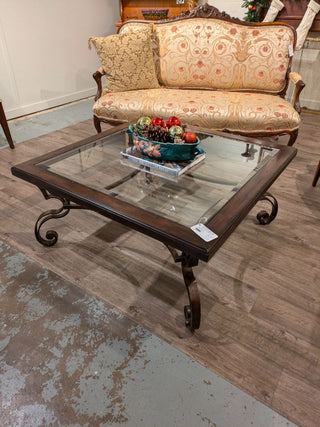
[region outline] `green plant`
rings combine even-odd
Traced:
[[[245,15],[244,20],[250,22],[259,22],[259,19],[261,10],[267,6],[267,2],[264,0],[253,0],[251,1],[245,0],[241,6],[247,9],[247,11]]]

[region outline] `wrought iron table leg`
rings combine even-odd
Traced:
[[[61,208],[56,209],[52,209],[44,212],[39,216],[36,222],[34,232],[35,232],[35,236],[39,243],[43,244],[45,246],[53,246],[58,240],[58,233],[54,230],[47,230],[45,237],[41,237],[40,230],[44,223],[51,219],[56,219],[61,218],[65,216],[69,213],[70,209],[86,209],[78,205],[72,204],[69,199],[56,196],[49,193],[44,189],[40,189],[46,200],[47,199],[55,199],[59,200],[62,204]]]
[[[192,268],[198,264],[198,260],[190,257],[183,254],[183,258],[181,266],[189,300],[189,304],[184,307],[185,322],[186,326],[192,330],[200,328],[201,314],[201,309],[200,296],[198,291],[196,279],[195,279]]]
[[[167,246],[175,261],[176,262],[181,262],[181,267],[184,280],[187,291],[189,302],[189,304],[184,307],[185,322],[186,326],[192,330],[199,329],[200,325],[201,317],[201,309],[200,296],[198,290],[197,284],[192,268],[198,265],[198,259],[192,257],[188,255],[183,252],[179,255],[177,249]]]
[[[257,214],[257,218],[260,224],[265,225],[270,223],[276,218],[278,211],[278,203],[275,197],[271,195],[271,194],[267,192],[260,199],[260,200],[264,200],[269,202],[271,205],[271,213],[269,214],[266,210],[262,210]]]

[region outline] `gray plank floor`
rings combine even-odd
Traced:
[[[132,359],[122,368],[121,359],[126,351],[126,345],[121,337],[113,336],[113,340],[106,340],[103,347],[108,355],[115,358],[108,368],[129,379],[124,384],[121,392],[126,414],[126,421],[122,419],[121,425],[135,426],[197,426],[238,427],[255,426],[261,427],[284,426],[293,426],[295,425],[212,372],[141,327],[132,326],[141,343],[141,357]],[[92,98],[8,122],[15,144],[47,133],[88,119],[92,117],[91,109],[93,102]],[[105,402],[104,395],[110,387],[110,378],[101,372],[105,363],[103,352],[97,354],[91,365],[86,366],[80,376],[82,393],[87,393],[85,400],[78,399],[77,412],[95,413],[103,409]],[[0,374],[0,392],[2,408],[8,413],[9,398],[14,396],[12,389],[14,385],[7,375],[10,370]],[[90,312],[90,304],[94,304],[107,317],[114,317],[116,311],[94,298],[84,297],[82,310]],[[37,412],[41,405],[34,405],[28,409],[35,412],[29,414],[30,425],[51,425],[50,417],[37,424],[37,420],[41,419],[41,414]],[[19,265],[25,256],[0,243],[0,258],[10,250],[10,261],[17,260]],[[12,280],[10,269],[18,267],[16,263],[5,265],[3,258],[3,271],[7,272],[6,279],[2,275],[2,280]],[[90,369],[94,371],[96,387],[91,389],[92,385],[88,379],[88,373]],[[4,357],[7,347],[2,339],[0,343],[0,363]],[[0,132],[0,146],[7,147],[4,135]],[[124,322],[122,314],[116,313],[119,323]],[[71,285],[61,280],[61,289]],[[120,425],[114,420],[102,425]],[[7,284],[0,281],[0,287],[4,292]],[[0,291],[0,312],[3,300]],[[14,425],[28,425],[17,421]],[[0,323],[0,329],[4,332],[4,325]],[[39,272],[35,272],[35,278],[39,278]],[[125,324],[132,322],[125,318]],[[56,420],[58,425],[65,425]],[[80,346],[76,351],[81,352]],[[117,331],[110,331],[111,335]],[[27,258],[24,263],[30,262]],[[41,270],[40,264],[37,268]]]
[[[13,140],[15,144],[46,134],[52,131],[66,127],[88,119],[92,118],[92,108],[94,101],[93,97],[55,108],[15,119],[9,120],[8,123]],[[9,146],[8,145],[1,127],[0,130],[0,148]]]

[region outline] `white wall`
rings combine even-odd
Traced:
[[[7,119],[38,111],[95,94],[96,87],[91,75],[100,65],[95,50],[88,50],[87,41],[90,36],[101,36],[111,34],[116,32],[115,22],[119,20],[119,0],[0,0],[0,96],[3,101]]]
[[[227,0],[229,1],[223,0],[199,0],[199,4],[207,3],[215,7],[222,12],[223,11],[227,13],[232,17],[243,19],[245,15],[246,11],[246,9],[241,7],[241,6],[243,2],[242,0]]]
[[[300,96],[300,102],[302,107],[306,107],[310,109],[320,111],[320,88],[319,81],[320,59],[320,37],[318,42],[314,41],[306,41],[303,49],[296,51],[293,59],[292,70],[298,72],[302,77],[306,85]]]

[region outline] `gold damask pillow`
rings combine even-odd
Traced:
[[[135,32],[117,34],[104,37],[89,37],[89,47],[91,41],[96,49],[99,58],[106,74],[106,86],[109,92],[117,92],[141,89],[147,89],[158,88],[159,84],[156,75],[151,42],[151,37],[152,25]]]

